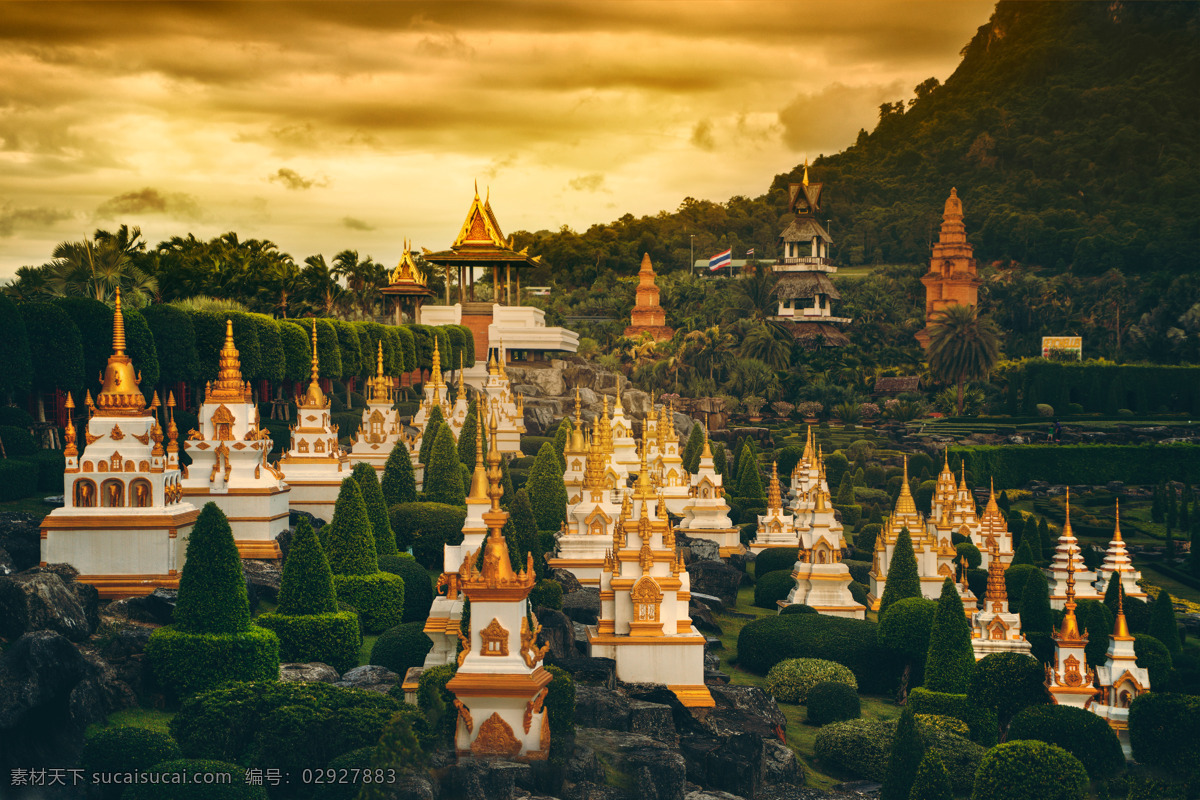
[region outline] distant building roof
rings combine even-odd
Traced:
[[[823,294],[834,300],[840,300],[841,296],[825,272],[793,272],[791,273],[781,273],[776,286],[776,295],[783,299],[810,298]]]
[[[832,239],[828,233],[814,218],[807,216],[800,216],[792,220],[779,237],[785,241],[810,241],[815,237],[819,238],[827,243],[832,243]]]
[[[875,380],[873,395],[896,395],[907,392],[914,392],[919,390],[919,376],[897,376],[893,377],[881,377]]]

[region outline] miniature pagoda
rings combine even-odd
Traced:
[[[1106,663],[1095,668],[1096,678],[1100,688],[1089,709],[1107,721],[1117,735],[1127,759],[1132,756],[1128,730],[1129,708],[1134,698],[1151,690],[1149,671],[1136,663],[1135,638],[1131,633],[1123,610],[1124,591],[1118,589],[1118,611],[1107,651]]]
[[[416,324],[421,324],[421,306],[425,300],[434,296],[434,292],[427,287],[426,282],[412,256],[411,243],[405,239],[403,246],[403,252],[397,267],[388,274],[388,284],[379,290],[385,296],[394,298],[393,311],[394,325],[402,324],[402,306],[410,303],[410,320]]]
[[[378,343],[376,374],[366,381],[366,407],[363,412],[362,421],[351,447],[350,457],[353,462],[363,461],[371,464],[381,477],[391,451],[396,446],[403,446],[403,427],[398,412],[393,408],[394,400],[392,379],[384,374],[382,341]]]
[[[679,445],[679,439],[674,428],[674,416],[672,407],[665,403],[661,409],[656,429],[657,447],[657,455],[654,472],[658,475],[657,485],[666,502],[668,511],[676,515],[681,515],[689,501],[691,486],[691,477],[684,467]]]
[[[201,506],[211,499],[227,517],[240,555],[244,558],[278,559],[282,556],[276,538],[289,524],[290,487],[283,481],[283,474],[267,461],[274,444],[266,430],[260,428],[258,408],[253,399],[249,383],[242,380],[239,353],[235,346],[231,321],[227,320],[225,343],[220,351],[218,378],[206,384],[204,401],[199,410],[199,429],[190,432],[183,446],[193,462],[182,470],[183,495]]]
[[[981,567],[990,569],[992,559],[997,558],[1005,568],[1011,564],[1013,554],[1012,535],[1008,529],[1006,520],[1000,510],[996,498],[994,483],[990,483],[989,498],[984,514],[980,517],[977,530],[971,530],[970,539],[982,553]]]
[[[513,571],[508,546],[501,531],[509,515],[501,507],[501,457],[494,424],[490,431],[487,478],[490,509],[482,515],[490,533],[482,548],[482,566],[477,566],[480,550],[466,553],[458,572],[458,586],[471,604],[469,636],[463,637],[457,672],[447,684],[458,712],[455,746],[460,755],[529,760],[547,759],[550,746],[549,714],[543,707],[552,675],[539,664],[550,646],[536,644],[540,626],[530,609],[527,598],[536,580],[532,554],[528,554],[525,570]]]
[[[582,585],[599,587],[614,526],[623,513],[621,503],[604,471],[606,457],[600,437],[595,434],[598,425],[593,427],[593,434],[587,442],[581,430],[573,431],[572,437],[579,436],[579,445],[584,451],[584,474],[577,501],[568,505],[566,529],[559,539],[557,556],[547,560],[551,568],[570,571]]]
[[[789,488],[790,508],[794,514],[813,509],[812,491],[816,486],[821,474],[820,464],[821,459],[816,448],[811,427],[808,426],[805,446],[801,458],[794,467],[790,477]]]
[[[820,468],[821,474],[813,491],[814,499],[812,510],[797,515],[796,525],[800,538],[799,557],[793,568],[792,577],[795,583],[787,598],[776,602],[781,610],[788,605],[803,603],[826,615],[865,619],[865,607],[853,599],[849,589],[852,578],[848,568],[842,561],[842,552],[846,545],[841,524],[835,516],[822,463]]]
[[[565,444],[563,453],[565,464],[563,479],[567,494],[568,509],[582,499],[585,472],[590,449],[584,438],[581,410],[581,397],[578,387],[576,391],[574,421],[572,429]]]
[[[656,341],[670,340],[674,334],[674,330],[666,325],[665,313],[660,304],[660,293],[655,281],[655,275],[649,255],[645,252],[638,274],[639,281],[636,291],[635,304],[631,312],[631,323],[624,331],[624,336],[632,338],[640,338],[646,333]]]
[[[1021,631],[1019,615],[1010,611],[1004,577],[1005,568],[999,554],[999,543],[993,540],[990,543],[987,590],[982,607],[972,616],[972,647],[977,661],[991,654],[999,652],[1015,652],[1031,655],[1031,646]]]
[[[976,261],[973,256],[973,247],[967,242],[961,201],[957,195],[956,189],[952,188],[944,207],[943,222],[941,226],[938,243],[934,245],[929,270],[921,279],[926,289],[926,326],[915,335],[923,348],[928,349],[931,339],[931,323],[939,312],[952,305],[976,306],[978,299],[978,289],[982,282],[978,275]]]
[[[766,549],[781,547],[798,548],[800,544],[799,535],[795,527],[795,518],[783,509],[781,490],[777,472],[777,462],[772,462],[772,472],[767,493],[767,514],[757,516],[758,524],[755,538],[749,543],[749,549],[756,554]]]
[[[449,388],[444,379],[441,367],[441,360],[438,339],[434,336],[430,378],[423,386],[423,398],[411,424],[418,430],[419,434],[423,434],[427,423],[434,407],[440,407],[443,418],[448,422],[453,412],[453,408],[449,400]]]
[[[446,419],[457,439],[461,434],[462,428],[470,411],[471,403],[465,383],[465,377],[461,354],[457,375],[457,384],[455,401]]]
[[[784,325],[793,337],[809,345],[840,346],[850,341],[839,328],[852,320],[833,315],[833,302],[842,299],[829,276],[837,271],[829,256],[829,249],[834,241],[815,216],[821,212],[822,183],[809,183],[806,163],[802,183],[789,184],[789,213],[795,216],[780,235],[783,246],[783,255],[771,268],[778,277],[775,291],[778,307],[774,320]]]
[[[634,437],[631,419],[626,417],[619,390],[615,398],[614,408],[607,439],[611,446],[609,448],[610,460],[609,465],[620,477],[621,482],[637,471],[639,462],[638,457],[637,443]],[[607,416],[607,397],[604,398],[605,416]]]
[[[140,377],[127,353],[123,315],[119,288],[113,317],[112,354],[108,360],[94,405],[89,391],[86,402],[89,418],[83,431],[86,446],[81,457],[70,413],[75,407],[70,394],[67,399],[68,418],[65,433],[64,505],[51,512],[41,523],[41,564],[68,563],[80,572],[77,581],[95,586],[102,598],[146,595],[158,588],[177,588],[186,552],[186,541],[200,510],[183,499],[178,466],[177,431],[172,414],[168,414],[167,447],[163,448],[163,430],[155,414],[159,404],[156,394],[148,410],[139,386]],[[168,402],[169,413],[174,405],[173,395]]]
[[[664,501],[654,495],[646,462],[644,435],[639,474],[631,498],[613,529],[613,536],[600,581],[601,610],[598,623],[587,629],[590,656],[615,659],[617,678],[623,682],[664,683],[686,707],[712,707],[715,703],[704,682],[704,638],[693,625],[689,616],[690,578],[676,549]],[[651,505],[657,505],[657,513],[652,517]]]
[[[304,511],[319,519],[331,520],[342,481],[349,473],[349,458],[338,442],[338,429],[331,421],[330,402],[320,387],[319,365],[316,323],[314,319],[311,336],[313,349],[310,382],[304,395],[296,397],[297,421],[291,428],[291,447],[280,459],[279,466],[290,489],[290,509]]]
[[[1106,593],[1109,583],[1115,575],[1119,575],[1123,595],[1145,600],[1146,594],[1137,583],[1142,577],[1140,571],[1135,570],[1129,557],[1119,526],[1119,500],[1117,500],[1115,514],[1115,526],[1113,538],[1110,542],[1103,562],[1097,570],[1098,580],[1096,586],[1097,592],[1102,595]]]
[[[1094,584],[1097,574],[1087,570],[1084,565],[1081,550],[1072,529],[1070,521],[1070,493],[1068,488],[1066,496],[1065,520],[1050,567],[1050,598],[1052,609],[1064,609],[1068,596],[1068,583],[1072,585],[1071,593],[1081,599],[1102,599],[1104,595],[1096,591]],[[1078,588],[1082,583],[1082,591]]]
[[[1098,691],[1094,686],[1095,676],[1093,669],[1087,663],[1085,648],[1088,642],[1088,635],[1081,630],[1076,616],[1075,589],[1073,562],[1068,562],[1065,612],[1060,628],[1051,634],[1055,644],[1053,661],[1045,667],[1046,676],[1045,683],[1054,703],[1082,708],[1087,708]]]
[[[745,551],[740,539],[740,529],[732,524],[729,514],[730,508],[724,499],[724,491],[722,477],[715,469],[711,446],[705,429],[704,443],[697,473],[692,478],[689,500],[682,513],[682,519],[675,530],[690,537],[707,539],[716,543],[719,548],[719,555],[723,558]]]
[[[500,452],[504,454],[520,454],[520,438],[525,432],[523,399],[519,394],[514,397],[505,367],[504,343],[500,342],[489,360],[487,380],[482,387],[487,405],[487,412],[496,418],[499,427],[495,431]]]

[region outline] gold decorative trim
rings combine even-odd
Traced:
[[[500,756],[510,758],[516,757],[523,749],[521,743],[517,740],[511,727],[497,712],[493,712],[491,716],[480,725],[479,732],[471,745],[471,754],[478,756]]]

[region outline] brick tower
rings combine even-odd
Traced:
[[[934,244],[929,271],[920,279],[926,288],[926,326],[915,335],[923,348],[928,348],[931,340],[930,323],[936,313],[951,305],[977,306],[979,279],[972,246],[967,241],[961,200],[957,197],[956,189],[952,188],[951,193],[945,204],[938,244]]]
[[[625,337],[638,337],[643,333],[648,333],[657,341],[669,340],[675,331],[665,325],[665,313],[660,304],[660,292],[655,282],[655,275],[649,255],[645,252],[638,275],[639,284],[636,290],[635,305],[631,312],[631,324],[624,331]]]

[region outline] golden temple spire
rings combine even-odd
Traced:
[[[917,511],[909,482],[907,460],[907,454],[903,458],[903,474],[900,494],[897,500],[896,507],[896,513],[914,515]]]
[[[489,484],[485,464],[483,443],[484,439],[484,433],[487,423],[477,400],[476,405],[477,422],[475,467],[473,473],[467,501],[484,502],[489,501]]]
[[[802,459],[811,469],[813,458],[813,441],[812,426],[808,425],[806,428],[806,444],[802,455]]]
[[[498,375],[497,364],[495,354],[495,349],[490,349],[488,365],[488,371],[489,375]]]
[[[317,320],[312,318],[311,337],[312,350],[310,382],[305,395],[298,404],[298,406],[312,408],[322,408],[328,403],[319,384],[320,375],[319,366],[317,326]]]
[[[177,440],[178,434],[178,430],[175,423],[173,414],[176,403],[173,394],[171,390],[168,395],[167,407],[168,411],[168,424],[167,431],[168,439],[167,452],[169,456],[173,455],[177,455],[179,449]]]
[[[507,379],[506,368],[505,364],[506,360],[506,355],[502,338],[498,343],[498,364],[499,376],[503,379]]]
[[[218,400],[244,401],[250,394],[241,374],[239,352],[234,345],[232,320],[227,318],[225,340],[219,354],[219,370],[216,382],[209,385],[206,395],[206,403],[209,399]]]
[[[436,387],[445,385],[444,384],[441,368],[441,362],[438,339],[434,335],[434,346],[432,355],[431,376],[431,385]]]
[[[490,513],[501,513],[500,501],[503,495],[502,480],[501,457],[497,441],[498,420],[493,412],[488,428],[489,441],[488,445],[489,449],[487,454],[489,487],[488,495],[492,502]]]
[[[767,494],[768,510],[773,511],[781,510],[782,506],[781,494],[781,490],[778,478],[777,465],[777,461],[772,461],[772,471]]]
[[[64,447],[64,456],[68,458],[75,457],[78,455],[76,444],[76,430],[73,424],[72,412],[75,407],[72,395],[69,391],[66,399],[65,406],[67,413],[67,421],[64,433],[65,446]]]
[[[1123,604],[1124,588],[1120,581],[1120,576],[1119,572],[1116,576],[1118,580],[1118,611],[1113,630],[1112,638],[1119,641],[1132,641],[1134,638],[1129,629],[1126,617],[1123,608]]]
[[[702,427],[704,435],[703,440],[703,448],[701,458],[712,458],[713,456],[708,435],[707,427]]]
[[[992,604],[992,611],[1001,610],[993,604],[1000,603],[1007,604],[1007,592],[1004,577],[1005,569],[999,557],[999,546],[995,539],[992,539],[989,545],[989,555],[988,578],[985,604]]]
[[[1075,612],[1077,605],[1075,601],[1075,568],[1073,555],[1068,547],[1066,596],[1065,613],[1060,630],[1055,638],[1059,641],[1071,642],[1086,641],[1086,635],[1081,634]],[[1070,531],[1069,487],[1067,491],[1066,518],[1064,525],[1064,536]]]
[[[965,480],[965,459],[960,462],[960,467],[961,475],[959,487],[959,491],[967,491],[967,486]]]
[[[141,376],[135,372],[131,359],[125,352],[126,342],[120,290],[116,290],[112,340],[113,354],[109,357],[102,379],[102,387],[95,400],[98,416],[134,417],[143,415],[145,410],[145,399],[139,388]]]
[[[165,455],[162,444],[163,438],[163,431],[159,421],[157,411],[160,406],[159,398],[156,391],[153,394],[150,409],[153,416],[154,420],[150,433],[151,438],[154,442],[151,453],[152,457],[161,457]]]
[[[1113,541],[1123,541],[1120,526],[1120,521],[1119,498],[1116,498],[1115,515],[1115,525]]]
[[[459,365],[457,373],[457,386],[458,396],[465,398],[465,388],[463,362],[463,355],[460,351],[459,358]]]
[[[581,396],[580,389],[577,385],[575,395],[575,403],[574,424],[577,429],[581,426]]]
[[[804,164],[804,170],[802,180],[802,185],[807,186],[809,185],[808,166],[808,161],[806,157]]]

